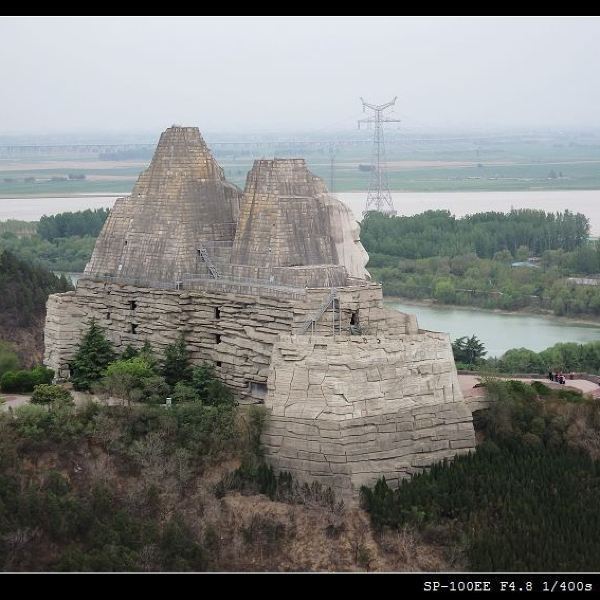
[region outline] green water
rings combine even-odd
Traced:
[[[484,344],[488,352],[488,357],[501,355],[510,348],[524,347],[536,351],[540,351],[559,342],[572,342],[583,343],[593,341],[600,341],[600,326],[578,324],[568,320],[549,316],[541,316],[514,314],[507,314],[464,308],[441,306],[427,306],[412,304],[406,302],[387,300],[386,305],[402,312],[416,314],[420,328],[435,331],[449,332],[451,340],[464,336],[476,335]]]

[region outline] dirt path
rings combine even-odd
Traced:
[[[5,394],[0,397],[5,401],[0,402],[0,411],[9,411],[9,409],[14,409],[26,404],[30,401],[30,395]]]

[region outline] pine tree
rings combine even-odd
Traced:
[[[120,360],[128,360],[135,357],[139,356],[139,351],[129,344],[128,344],[123,352],[120,357]]]
[[[71,368],[72,372],[71,379],[76,390],[89,390],[92,384],[101,379],[108,365],[116,359],[116,354],[110,341],[106,338],[102,329],[96,324],[95,319],[92,319],[88,330],[83,337],[78,350],[71,364]]]
[[[174,343],[166,347],[165,352],[165,358],[162,370],[162,374],[169,385],[174,386],[177,382],[184,381],[189,381],[191,378],[191,372],[185,339],[182,333],[178,340]]]
[[[146,339],[142,347],[139,352],[139,356],[145,360],[145,361],[151,369],[158,373],[158,361],[155,355],[152,347],[149,341]]]

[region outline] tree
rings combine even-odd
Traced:
[[[169,389],[163,378],[157,375],[153,369],[141,355],[130,359],[115,361],[108,366],[105,376],[95,389],[103,396],[111,396],[123,399],[129,403],[139,401],[145,401],[153,403],[165,402]]]
[[[487,354],[484,346],[474,334],[470,337],[464,336],[455,340],[452,344],[452,348],[455,361],[473,366],[475,364]]]
[[[139,356],[139,350],[138,350],[129,344],[128,344],[125,349],[121,355],[120,359],[123,360],[128,360],[135,357]]]
[[[198,401],[196,390],[190,385],[184,382],[177,382],[174,387],[173,391],[171,395],[173,402],[179,403],[190,402],[194,402]]]
[[[35,385],[31,399],[32,404],[51,404],[58,403],[62,405],[73,405],[73,398],[70,392],[64,388],[58,385],[48,384]]]
[[[519,246],[516,252],[515,257],[518,261],[526,261],[529,257],[530,251],[529,253],[529,249],[526,245],[522,245],[520,246]]]
[[[470,338],[467,339],[465,346],[465,350],[468,364],[472,365],[482,358],[487,354],[483,343],[473,334]]]
[[[510,262],[514,259],[510,251],[506,249],[504,249],[494,253],[493,258],[494,261],[505,262]]]
[[[152,404],[164,403],[170,392],[170,387],[162,376],[156,375],[151,376],[142,380],[142,401]]]
[[[198,400],[207,405],[211,405],[215,406],[233,404],[234,400],[231,390],[218,379],[213,365],[208,363],[204,363],[199,366],[194,368],[192,372],[192,386],[196,393]]]
[[[103,376],[109,364],[117,357],[112,344],[105,336],[103,331],[96,323],[95,319],[92,319],[88,330],[83,337],[78,350],[74,358],[71,363],[71,379],[76,390],[89,390],[92,384],[100,380]]]
[[[499,363],[500,371],[516,373],[520,372],[529,373],[541,373],[545,371],[546,366],[539,354],[525,348],[517,348],[508,350],[500,359]]]
[[[174,386],[177,382],[184,381],[190,381],[191,377],[191,370],[189,364],[189,358],[186,346],[185,337],[182,333],[176,342],[167,346],[165,350],[165,357],[162,369],[162,374],[166,381],[170,386]]]
[[[434,293],[434,297],[438,300],[444,303],[453,303],[456,298],[456,294],[455,287],[452,281],[448,279],[439,279],[435,285]]]
[[[139,356],[145,360],[145,361],[156,374],[158,374],[158,360],[157,360],[152,347],[149,341],[146,339],[143,345],[139,352]]]

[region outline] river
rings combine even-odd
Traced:
[[[63,212],[81,211],[86,209],[111,208],[117,197],[121,197],[125,194],[111,195],[98,195],[91,194],[69,197],[34,197],[0,198],[0,221],[11,219],[27,221],[36,221],[45,215],[49,216]]]
[[[395,207],[399,215],[414,215],[426,210],[443,209],[449,210],[458,217],[478,212],[493,211],[509,211],[513,208],[534,208],[553,212],[567,209],[585,214],[590,220],[592,236],[600,236],[600,190],[571,190],[567,191],[512,191],[490,192],[401,192],[392,194]],[[116,198],[125,194],[82,194],[78,196],[66,197],[40,197],[0,198],[0,219],[38,220],[43,214],[50,215],[68,211],[74,211],[92,208],[111,207]],[[337,193],[336,196],[352,209],[356,217],[360,220],[366,196],[364,192]]]
[[[403,302],[389,302],[400,311],[416,313],[422,328],[448,332],[452,338],[475,334],[484,342],[490,356],[499,356],[509,348],[525,347],[538,351],[559,342],[583,342],[600,340],[600,326],[581,325],[565,319],[550,317],[490,312],[465,308],[413,305]],[[417,214],[425,210],[445,208],[459,216],[466,214],[491,210],[508,211],[513,208],[535,208],[553,211],[569,210],[586,214],[591,222],[592,235],[600,237],[600,190],[576,190],[570,191],[472,192],[424,193],[393,193],[397,213],[405,215]],[[82,195],[72,197],[50,198],[0,198],[0,220],[10,219],[37,220],[42,216],[89,208],[110,207],[119,195]],[[360,217],[366,193],[341,193],[337,196],[351,207],[356,216]]]
[[[488,353],[487,357],[500,356],[510,348],[524,347],[537,352],[560,342],[573,342],[582,343],[600,340],[600,325],[587,325],[556,317],[496,312],[459,307],[413,304],[408,302],[388,299],[386,305],[399,311],[416,315],[420,328],[428,330],[445,332],[449,333],[451,340],[464,336],[470,336],[474,334],[483,342]]]

